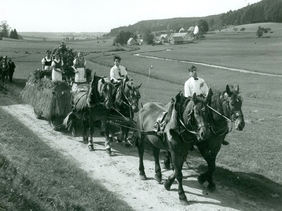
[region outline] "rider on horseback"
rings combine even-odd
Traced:
[[[205,96],[207,96],[209,88],[208,87],[204,79],[198,77],[197,72],[197,66],[196,68],[193,64],[188,70],[191,77],[185,82],[184,87],[184,96],[187,97],[192,97],[193,93],[197,93],[195,94],[200,95],[202,94]],[[230,143],[224,140],[223,140],[222,144],[224,145],[228,145]]]

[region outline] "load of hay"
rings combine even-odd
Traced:
[[[46,78],[42,78],[41,70],[37,70],[32,73],[29,76],[25,86],[21,93],[21,96],[24,102],[29,104],[34,107],[35,115],[36,113],[37,118],[43,118],[48,120],[60,118],[64,118],[71,110],[71,98],[70,87],[68,83],[64,81],[52,81]]]

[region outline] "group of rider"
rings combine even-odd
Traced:
[[[9,78],[9,82],[13,83],[12,82],[13,76],[16,66],[14,62],[13,62],[11,58],[9,58],[6,56],[0,56],[0,65],[1,63],[0,70],[0,75],[2,84],[4,84],[5,80],[8,80]]]

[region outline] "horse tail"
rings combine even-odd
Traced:
[[[65,118],[63,121],[63,126],[69,130],[70,130],[73,124],[74,116],[75,114],[72,112],[70,112]]]

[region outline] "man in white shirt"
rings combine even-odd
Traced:
[[[185,82],[184,87],[184,96],[187,97],[192,97],[195,92],[197,96],[202,94],[205,96],[207,96],[209,89],[204,79],[198,77],[197,74],[197,68],[193,65],[188,69],[191,77]]]
[[[123,79],[127,76],[127,72],[125,68],[126,67],[121,66],[120,64],[121,58],[118,56],[114,56],[114,66],[111,68],[110,73],[110,80],[113,80],[114,83],[118,82],[118,81]]]
[[[207,97],[209,89],[204,79],[198,77],[197,74],[197,68],[193,65],[188,69],[191,77],[185,82],[184,87],[184,96],[187,97],[192,97],[192,96],[195,92],[197,96],[202,94]],[[230,143],[224,140],[223,140],[222,144],[224,145],[228,145]]]

